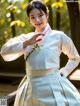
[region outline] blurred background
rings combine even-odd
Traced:
[[[63,31],[69,36],[70,36],[74,43],[80,55],[80,0],[41,0],[48,6],[49,10],[49,22],[53,30],[59,30]],[[28,18],[26,14],[26,8],[28,4],[31,0],[0,0],[0,50],[2,46],[8,39],[9,39],[13,37],[18,36],[21,34],[26,33],[26,34],[29,32],[34,31],[34,29],[30,24]],[[24,56],[22,56],[16,60],[11,62],[5,62],[0,55],[0,96],[3,97],[7,97],[8,100],[8,106],[12,106],[12,104],[9,104],[9,103],[13,103],[14,100],[15,99],[11,98],[15,96],[11,96],[9,99],[8,96],[8,95],[16,90],[21,80],[25,74],[25,65]],[[75,85],[78,90],[80,89],[80,64],[68,77],[69,80]],[[62,60],[61,63],[61,67],[62,67],[66,64],[67,60],[67,58],[63,53],[61,56]]]

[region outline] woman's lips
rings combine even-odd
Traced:
[[[41,23],[37,24],[34,25],[39,26],[43,24]]]

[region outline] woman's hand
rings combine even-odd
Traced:
[[[30,39],[28,40],[23,43],[23,48],[27,47],[28,46],[33,45],[38,42],[41,41],[44,35],[43,33],[39,33],[35,35]]]

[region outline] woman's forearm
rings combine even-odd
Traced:
[[[30,45],[30,44],[29,40],[25,41],[23,43],[23,49],[24,49]]]
[[[62,73],[67,77],[78,65],[79,64],[79,60],[69,60],[66,65],[63,69]]]

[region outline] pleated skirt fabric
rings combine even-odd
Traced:
[[[18,88],[14,104],[14,106],[80,106],[80,95],[78,91],[77,90],[65,76],[61,76],[59,72],[57,70],[56,72],[52,71],[54,72],[46,76],[37,77],[33,77],[25,78],[21,83]]]

